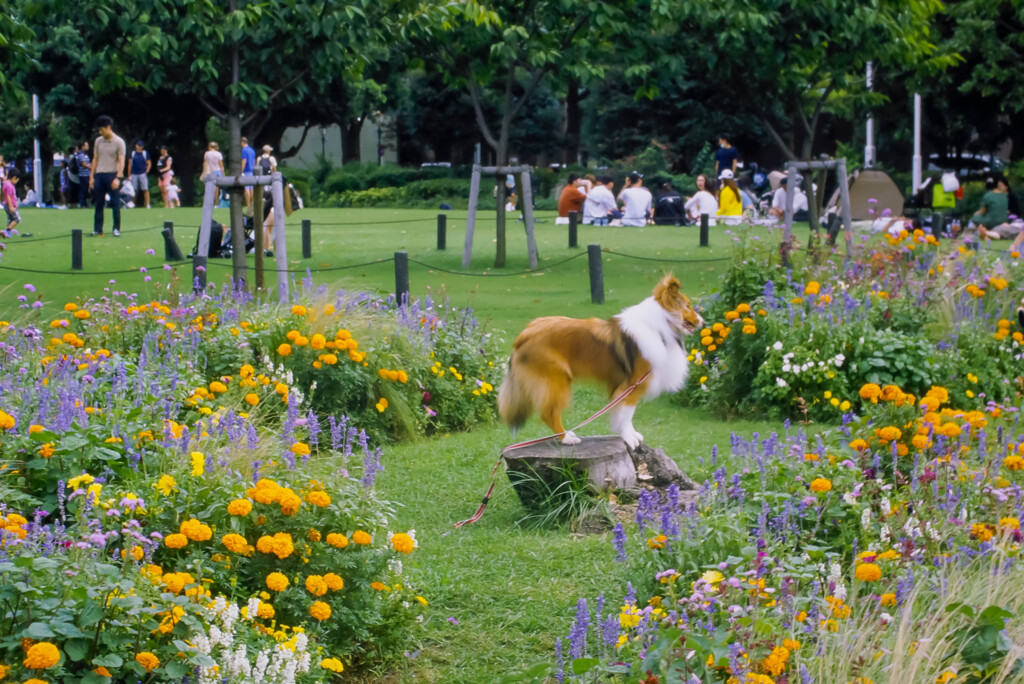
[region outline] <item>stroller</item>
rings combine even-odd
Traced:
[[[213,250],[213,238],[215,229],[211,231],[211,256],[223,258],[230,258],[233,253],[233,249],[231,231],[231,227],[226,224],[217,224],[222,235],[216,255],[212,254]],[[252,253],[255,247],[254,226],[254,221],[252,216],[243,216],[243,229],[245,249],[246,254]]]

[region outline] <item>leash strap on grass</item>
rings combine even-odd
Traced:
[[[530,440],[511,445],[502,450],[502,454],[492,468],[492,480],[487,491],[475,513],[470,518],[454,523],[454,528],[458,529],[465,525],[475,523],[481,518],[492,495],[496,485],[497,472],[504,456],[508,452],[564,436],[567,433],[564,432]],[[573,428],[572,431],[578,430],[592,422],[619,404],[647,379],[651,372],[650,370],[639,379],[601,409]]]

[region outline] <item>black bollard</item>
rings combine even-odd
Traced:
[[[406,251],[399,251],[394,253],[395,273],[395,293],[397,302],[401,305],[407,304],[409,297],[409,282],[408,255]]]
[[[937,240],[941,239],[945,221],[944,215],[940,212],[933,212],[932,217],[932,234]]]
[[[176,242],[173,235],[173,229],[170,227],[165,227],[162,231],[165,243],[165,262],[179,262],[184,260],[184,256]]]
[[[599,304],[604,304],[603,275],[601,249],[600,245],[596,244],[592,244],[588,246],[588,256],[590,284],[592,303]]]
[[[303,219],[301,224],[302,238],[302,253],[303,259],[310,259],[312,255],[311,238],[311,219]]]
[[[569,223],[568,244],[569,248],[576,248],[578,245],[578,229],[579,213],[576,211],[569,211]]]
[[[82,229],[72,229],[71,233],[72,239],[72,270],[82,270],[83,266],[82,233]]]
[[[165,242],[165,261],[171,261],[180,260],[180,256],[178,259],[174,259],[173,255],[170,249],[173,242],[173,221],[164,221],[162,233],[164,234]],[[171,241],[168,241],[167,237],[168,233],[171,237]]]
[[[438,214],[437,219],[437,248],[440,252],[446,250],[446,214]]]
[[[207,266],[207,257],[196,254],[192,257],[193,265],[193,288],[195,293],[200,293],[206,290],[207,276],[206,270]]]
[[[701,214],[699,244],[700,247],[709,247],[709,214]]]

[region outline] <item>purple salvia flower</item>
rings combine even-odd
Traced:
[[[590,616],[586,599],[580,597],[577,606],[576,618],[570,631],[569,640],[570,644],[569,655],[572,659],[580,658],[584,655],[586,643],[586,636],[589,626],[589,622]]]
[[[613,545],[617,553],[616,560],[618,562],[624,562],[627,560],[627,556],[625,547],[626,543],[626,535],[622,522],[618,522],[613,529]]]

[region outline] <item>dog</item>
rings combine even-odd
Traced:
[[[596,318],[580,319],[558,316],[538,318],[531,322],[515,340],[507,374],[499,389],[498,405],[501,418],[515,433],[535,410],[563,444],[574,445],[582,441],[573,431],[564,429],[561,414],[571,401],[571,383],[577,379],[588,379],[604,385],[611,396],[617,396],[642,378],[643,382],[611,412],[610,424],[630,449],[636,449],[644,437],[634,429],[632,420],[639,400],[682,389],[688,376],[688,356],[683,337],[701,328],[704,322],[680,289],[680,281],[668,274],[655,287],[651,296],[608,320]]]

